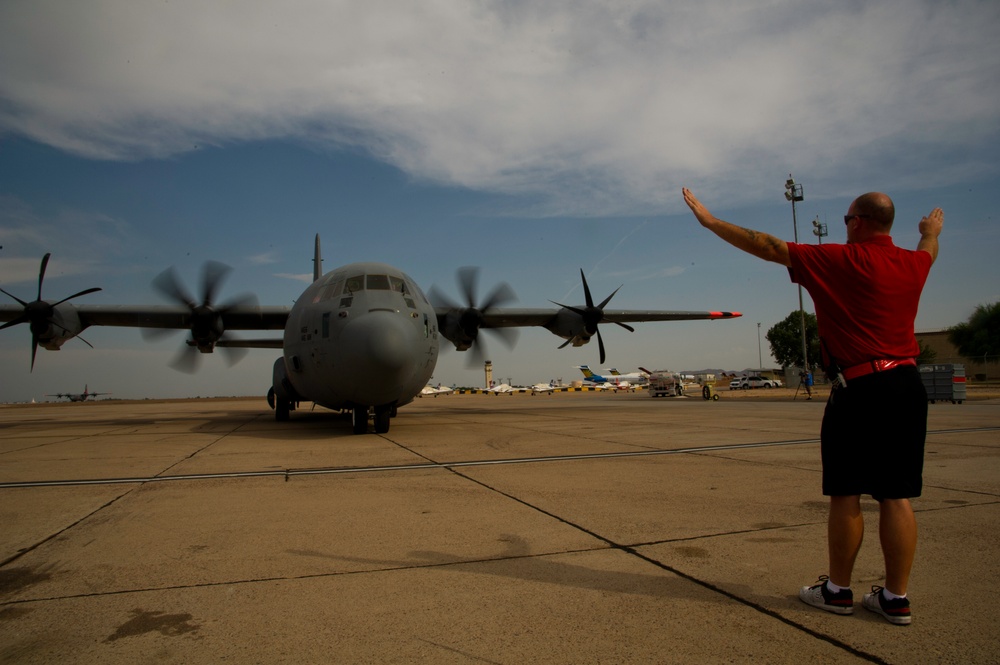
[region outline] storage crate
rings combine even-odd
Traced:
[[[928,401],[934,404],[937,400],[950,401],[954,404],[961,404],[966,398],[966,381],[964,365],[960,364],[928,364],[918,366],[919,372],[928,396]]]

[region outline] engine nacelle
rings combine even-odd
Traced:
[[[32,322],[31,327],[32,332],[37,340],[39,346],[48,350],[59,350],[64,343],[81,333],[84,327],[74,306],[70,304],[63,304],[52,309],[51,314],[45,321]]]
[[[454,344],[457,351],[467,351],[475,340],[475,334],[470,334],[468,329],[470,321],[465,320],[467,318],[466,310],[456,310],[451,311],[439,320],[439,331],[441,335]],[[476,334],[478,333],[478,327],[472,327]]]
[[[557,313],[555,317],[547,324],[544,327],[558,337],[568,340],[573,346],[578,347],[583,345],[589,342],[592,336],[586,329],[583,317],[578,314],[566,308],[562,308]]]

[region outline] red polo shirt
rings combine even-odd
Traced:
[[[787,243],[791,262],[789,270],[792,281],[805,287],[814,301],[819,334],[825,345],[824,353],[830,353],[842,368],[852,366],[871,360],[915,358],[920,353],[913,329],[920,296],[931,266],[932,258],[928,252],[903,249],[895,246],[890,236],[882,235],[860,243],[814,245]]]

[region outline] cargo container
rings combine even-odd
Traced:
[[[960,364],[929,364],[917,366],[928,397],[928,401],[932,404],[939,400],[944,401],[950,401],[954,404],[961,404],[966,398],[966,381],[964,365]]]

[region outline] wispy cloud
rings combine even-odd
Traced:
[[[280,260],[276,257],[276,252],[266,252],[263,253],[247,257],[248,262],[253,265],[266,265],[276,263]]]
[[[312,283],[314,277],[311,273],[307,274],[276,273],[274,276],[279,278],[284,279],[299,281],[307,283]]]
[[[833,195],[856,191],[860,182],[877,182],[882,188],[946,184],[996,169],[999,45],[1000,3],[984,0],[817,3],[803,0],[608,3],[597,0],[444,2],[302,2],[278,5],[260,0],[235,5],[184,1],[138,5],[122,0],[77,3],[39,0],[0,4],[0,127],[85,156],[111,159],[162,157],[204,146],[267,138],[294,138],[319,146],[360,148],[422,180],[535,197],[531,214],[639,214],[678,208],[677,189],[687,183],[722,204],[760,200],[789,169],[822,178]]]

